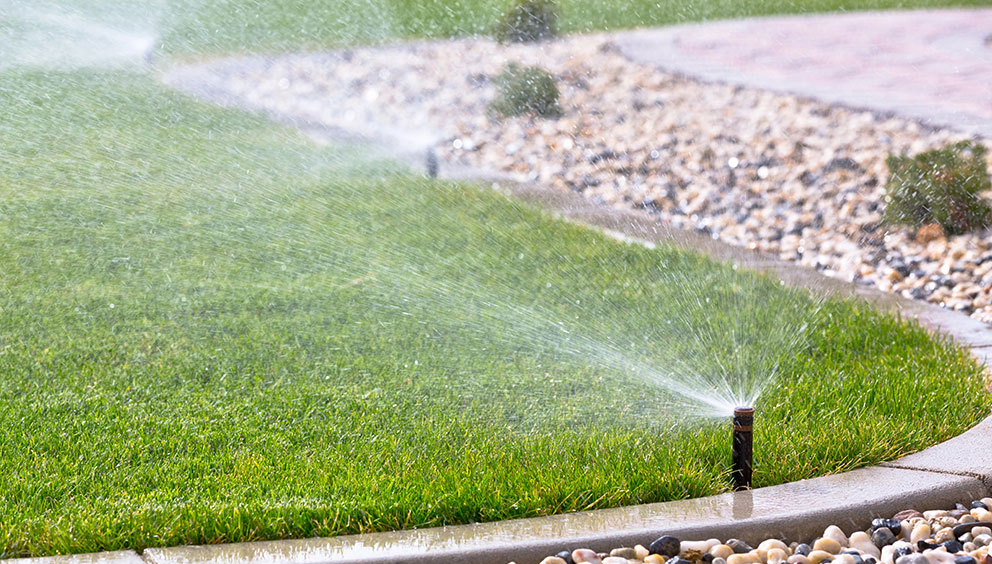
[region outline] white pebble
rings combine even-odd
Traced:
[[[572,559],[575,564],[585,563],[590,564],[603,564],[597,553],[589,549],[580,548],[574,550],[572,553]]]
[[[925,523],[921,523],[914,528],[910,536],[910,543],[915,544],[922,540],[925,540],[930,537],[931,531],[930,526]]]
[[[722,543],[716,538],[703,541],[682,541],[680,544],[680,552],[685,553],[691,551],[696,551],[700,553],[707,553],[714,547]]]
[[[789,552],[789,546],[782,541],[777,539],[767,539],[760,543],[757,548],[765,550],[770,550],[774,548],[778,548]]]
[[[840,544],[842,548],[847,546],[848,538],[841,528],[835,525],[830,525],[825,530],[822,537],[834,540]]]
[[[849,547],[858,550],[864,554],[870,555],[877,559],[880,558],[880,550],[875,545],[868,534],[863,531],[857,531],[851,535],[849,542]]]

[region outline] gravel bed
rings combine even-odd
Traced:
[[[936,224],[914,229],[883,224],[888,154],[916,153],[968,137],[957,132],[926,128],[912,121],[734,85],[704,83],[629,61],[607,35],[574,36],[546,44],[502,46],[485,39],[399,45],[336,52],[221,60],[174,71],[165,79],[178,87],[234,97],[237,103],[285,118],[398,141],[409,151],[434,150],[442,171],[455,165],[504,174],[512,179],[580,193],[604,205],[636,209],[667,225],[704,232],[716,239],[816,268],[827,275],[866,284],[992,321],[992,233],[946,237]],[[541,65],[557,77],[564,114],[559,120],[525,117],[496,120],[487,116],[487,105],[496,93],[492,81],[507,61]]]
[[[670,536],[662,536],[643,546],[617,548],[608,553],[598,553],[582,547],[544,558],[542,564],[784,564],[989,564],[992,560],[989,551],[992,538],[992,497],[971,502],[970,507],[959,505],[951,510],[917,511],[912,509],[899,512],[890,518],[876,518],[868,530],[854,532],[849,536],[838,526],[832,525],[826,528],[821,536],[803,543],[779,539],[768,539],[753,547],[740,539],[686,541]]]

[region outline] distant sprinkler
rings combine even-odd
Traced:
[[[735,407],[733,414],[732,454],[732,483],[735,491],[750,489],[752,484],[753,454],[753,445],[752,434],[754,411],[753,407]]]
[[[426,155],[426,172],[428,177],[433,178],[437,178],[439,170],[439,164],[437,156],[433,148],[428,148]]]

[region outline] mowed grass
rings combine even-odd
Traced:
[[[960,433],[989,411],[978,367],[958,350],[912,326],[852,304],[820,301],[764,278],[687,253],[627,245],[552,218],[483,187],[428,181],[361,146],[317,145],[282,127],[235,111],[208,108],[166,91],[149,77],[117,71],[44,72],[21,69],[0,73],[0,475],[0,555],[18,556],[339,534],[499,519],[698,496],[727,490],[729,455],[727,420],[700,419],[650,380],[668,372],[719,374],[727,359],[745,359],[744,368],[780,366],[758,405],[756,486],[799,479],[883,461]],[[365,27],[385,21],[349,4],[177,3],[155,13],[165,52],[258,51],[332,45],[407,36],[463,34],[489,26],[496,3],[375,3],[409,24]],[[582,3],[590,14],[579,19],[577,3],[565,5],[568,29],[658,23],[645,3]],[[745,15],[735,3],[686,4],[686,18]],[[805,341],[776,351],[779,336],[809,325]],[[793,3],[774,10],[803,11]]]
[[[499,519],[706,495],[726,490],[729,459],[728,422],[692,420],[665,400],[669,395],[593,355],[580,337],[630,352],[632,360],[664,363],[692,325],[728,317],[759,323],[776,310],[790,312],[773,320],[790,328],[812,321],[808,341],[783,358],[777,383],[759,402],[756,486],[799,479],[892,458],[961,432],[988,412],[978,367],[959,351],[893,319],[843,302],[822,304],[775,282],[685,253],[627,245],[553,219],[484,188],[427,181],[355,147],[318,147],[293,133],[247,114],[195,105],[139,76],[83,71],[72,73],[7,73],[19,85],[0,94],[6,119],[0,129],[0,282],[0,541],[7,556],[327,535]],[[691,365],[705,371],[720,352],[699,341]],[[737,343],[760,348],[765,335],[753,333]]]

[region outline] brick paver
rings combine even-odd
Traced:
[[[635,60],[709,80],[736,83],[808,96],[831,102],[886,112],[891,111],[937,126],[949,126],[971,133],[992,137],[992,46],[985,42],[992,34],[992,8],[977,9],[870,12],[766,18],[703,23],[640,31],[617,38],[622,49]]]

